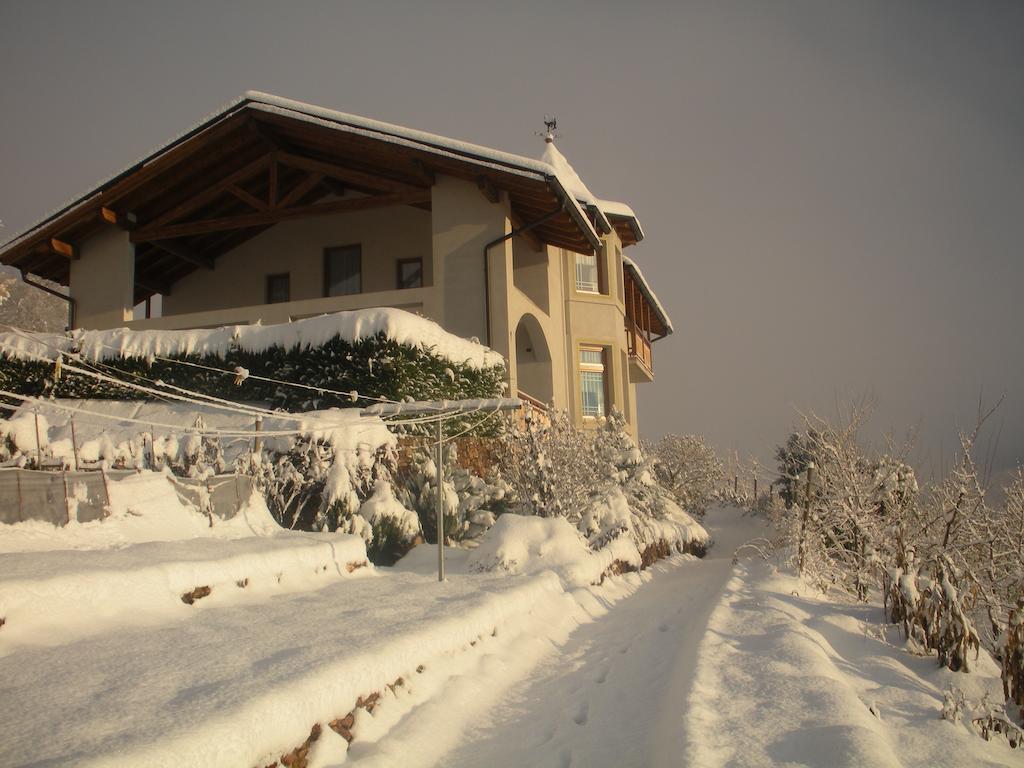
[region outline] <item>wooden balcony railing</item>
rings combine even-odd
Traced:
[[[626,318],[626,331],[629,356],[634,359],[653,377],[653,360],[651,346],[649,342],[637,324],[632,319]]]
[[[517,391],[517,397],[525,403],[529,404],[534,408],[543,413],[547,413],[548,406],[540,400],[528,394],[521,390]]]

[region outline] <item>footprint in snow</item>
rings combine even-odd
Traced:
[[[584,701],[579,704],[577,708],[576,713],[573,718],[573,720],[576,724],[581,726],[587,723],[589,712],[589,703]]]

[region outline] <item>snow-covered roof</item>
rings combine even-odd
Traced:
[[[628,205],[622,202],[607,200],[598,200],[597,205],[609,218],[623,218],[628,220],[634,231],[637,241],[642,240],[645,236],[641,225],[633,209]]]
[[[674,329],[670,317],[666,311],[635,261],[623,254],[623,262],[625,267],[631,271],[638,286],[655,311],[667,330],[666,335],[673,333]]]
[[[589,205],[607,222],[589,191],[558,151],[554,149],[555,163],[538,160],[427,132],[322,107],[257,91],[248,91],[169,141],[162,144],[131,165],[103,180],[2,245],[0,251],[6,251],[16,246],[52,220],[85,207],[109,185],[151,163],[167,151],[202,131],[219,120],[242,109],[248,109],[285,116],[340,131],[358,134],[416,149],[443,155],[474,164],[547,182],[563,201],[573,219],[595,246],[601,239],[580,204]]]

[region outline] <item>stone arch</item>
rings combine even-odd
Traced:
[[[553,374],[550,350],[541,325],[534,315],[527,313],[520,318],[515,332],[516,356],[516,371],[519,390],[545,403],[549,403],[553,398]]]

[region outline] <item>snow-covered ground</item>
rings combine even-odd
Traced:
[[[939,720],[943,687],[952,680],[972,697],[994,684],[991,666],[970,677],[938,670],[933,659],[914,658],[879,627],[880,608],[823,599],[756,559],[732,565],[734,548],[763,532],[757,520],[730,509],[713,509],[706,520],[717,543],[704,561],[677,555],[645,571],[588,583],[592,566],[565,541],[550,546],[529,536],[468,552],[449,550],[449,580],[437,583],[433,547],[420,547],[396,567],[320,573],[323,541],[359,548],[357,537],[307,535],[308,553],[290,536],[223,540],[225,547],[251,547],[236,563],[271,556],[293,564],[280,583],[269,570],[253,577],[246,589],[218,582],[210,595],[189,606],[176,599],[182,573],[196,560],[215,570],[203,545],[184,558],[181,541],[70,553],[80,574],[90,556],[106,577],[122,568],[123,592],[163,606],[111,615],[87,599],[65,624],[9,644],[0,658],[0,765],[268,765],[304,742],[315,723],[322,726],[308,753],[309,766],[449,766],[870,765],[1022,765],[1024,756],[997,742],[985,743],[964,725]],[[30,617],[32,604],[69,607],[76,587],[70,577],[60,590],[21,582],[30,591],[0,636]],[[170,580],[160,586],[160,568],[173,561]],[[505,565],[486,572],[499,552]]]

